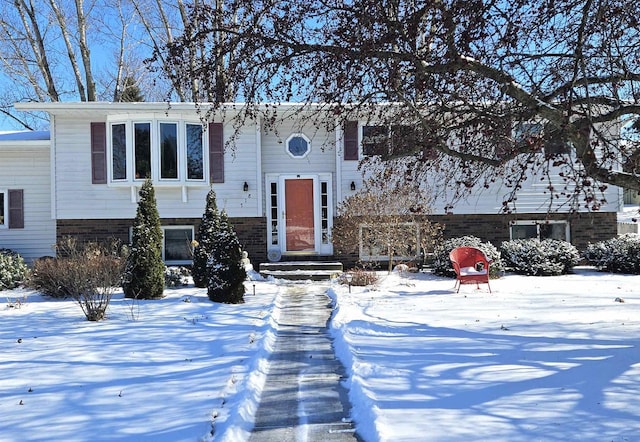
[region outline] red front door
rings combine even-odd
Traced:
[[[315,251],[314,205],[313,190],[313,179],[285,179],[285,186],[286,239],[286,251]]]

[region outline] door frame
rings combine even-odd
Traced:
[[[333,255],[333,247],[330,241],[330,234],[333,223],[333,175],[329,173],[285,173],[281,174],[265,174],[265,210],[267,217],[267,250],[278,252],[274,255]],[[313,251],[286,251],[286,209],[285,180],[301,180],[310,178],[313,182],[314,241],[315,246]],[[323,184],[326,184],[326,195],[323,195]],[[276,192],[272,194],[272,187],[275,183]],[[323,220],[323,211],[326,207],[326,216]],[[325,201],[326,206],[323,206],[323,196],[326,196]],[[272,207],[275,200],[277,207]]]

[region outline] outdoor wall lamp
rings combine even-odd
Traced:
[[[246,193],[249,189],[249,186],[247,182],[245,181],[243,185],[243,189]]]
[[[351,191],[355,191],[356,189],[356,185],[354,181],[352,181],[350,185],[350,187]]]

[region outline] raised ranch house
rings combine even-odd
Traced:
[[[24,103],[15,105],[18,110],[47,112],[50,116],[50,132],[26,132],[0,135],[0,247],[16,250],[28,261],[55,253],[51,246],[62,237],[72,235],[84,240],[98,240],[115,237],[127,242],[137,206],[137,195],[144,178],[148,176],[153,180],[164,233],[164,259],[169,264],[190,263],[190,245],[205,207],[205,197],[212,185],[215,190],[219,207],[227,211],[242,244],[254,264],[279,259],[336,259],[351,262],[359,258],[372,258],[363,250],[361,256],[335,257],[331,241],[331,231],[338,203],[361,187],[362,177],[357,161],[370,153],[362,141],[370,126],[354,121],[330,131],[299,123],[299,119],[286,117],[297,105],[282,105],[280,112],[281,122],[276,130],[267,130],[259,120],[241,127],[232,143],[227,143],[234,134],[233,123],[218,115],[204,125],[194,104],[84,102],[80,103]],[[509,215],[499,214],[503,195],[496,189],[482,192],[455,206],[452,214],[444,214],[444,205],[434,207],[431,219],[445,225],[445,236],[474,235],[498,245],[505,239],[527,237],[551,237],[569,240],[581,250],[590,242],[616,236],[616,217],[622,194],[619,189],[609,188],[607,196],[608,203],[597,213],[562,211],[548,215],[544,184],[529,179],[518,195],[518,212]]]

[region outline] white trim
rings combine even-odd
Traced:
[[[168,261],[165,259],[166,243],[166,239],[165,230],[189,230],[191,233],[191,239],[193,242],[195,232],[194,226],[190,225],[172,225],[170,226],[161,226],[163,234],[162,239],[162,258],[166,265],[171,265],[192,264],[193,260],[192,259],[186,260],[174,260]]]
[[[257,188],[256,190],[258,198],[257,203],[257,215],[260,216],[263,212],[264,208],[262,194],[263,196],[263,182],[261,178],[262,174],[262,143],[261,124],[261,120],[259,117],[255,127],[256,156],[256,178]],[[270,204],[266,204],[267,208]]]
[[[312,149],[312,145],[311,140],[303,133],[300,132],[296,133],[292,133],[286,140],[284,144],[285,151],[291,158],[296,159],[303,159],[307,157],[310,153]],[[306,152],[302,155],[294,155],[289,149],[289,143],[295,138],[302,138],[307,144],[307,148]]]
[[[52,220],[57,220],[57,205],[56,188],[57,190],[56,181],[56,138],[55,133],[57,126],[55,120],[55,115],[51,115],[50,125],[51,129],[50,134],[50,151],[49,149],[50,157],[50,196],[51,206],[50,211]]]
[[[327,245],[322,243],[322,219],[321,182],[327,182],[327,210],[328,234],[331,235],[334,214],[333,177],[331,173],[282,174],[272,173],[265,175],[265,195],[266,205],[265,209],[267,222],[267,250],[278,248],[283,255],[289,254],[314,255],[312,254],[329,255],[333,254],[333,245],[330,241]],[[286,199],[284,182],[290,179],[313,179],[314,241],[314,251],[286,251],[286,222],[285,203]],[[271,227],[273,222],[271,200],[271,184],[277,184],[277,244],[273,244]]]
[[[136,124],[150,124],[150,162],[151,178],[155,187],[209,187],[209,158],[208,137],[206,137],[204,127],[201,133],[203,179],[188,179],[187,134],[187,125],[202,126],[202,122],[191,119],[161,118],[157,116],[139,115],[118,115],[107,119],[106,127],[107,147],[107,182],[109,187],[135,186],[141,184],[145,178],[135,178],[135,151],[134,140]],[[161,178],[161,161],[160,128],[162,124],[175,125],[177,140],[177,178]],[[112,133],[114,125],[125,125],[126,179],[113,180],[113,138]]]

